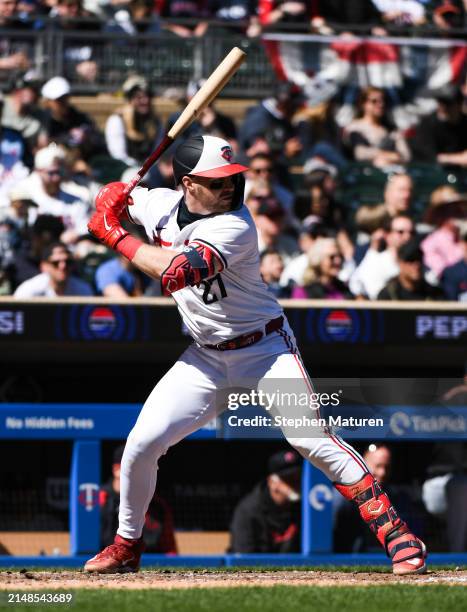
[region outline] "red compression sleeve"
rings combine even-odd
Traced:
[[[129,260],[132,261],[138,249],[143,245],[142,241],[137,239],[130,235],[127,235],[119,241],[115,247],[116,250],[123,255]]]

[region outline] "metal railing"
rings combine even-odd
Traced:
[[[215,34],[201,38],[181,38],[166,32],[158,34],[139,34],[135,36],[98,32],[47,30],[28,32],[11,30],[5,34],[9,50],[8,54],[22,51],[43,81],[57,75],[62,75],[70,81],[74,93],[91,94],[117,91],[128,74],[143,74],[150,82],[155,93],[159,94],[169,87],[180,87],[184,89],[189,79],[207,77],[233,46],[238,46],[247,52],[249,60],[247,65],[242,66],[235,77],[224,90],[223,95],[229,97],[250,97],[265,96],[271,93],[276,79],[273,69],[265,53],[261,40],[248,38],[237,34],[226,36]],[[89,83],[80,76],[75,67],[83,60],[92,60],[98,67],[96,79]],[[4,90],[20,71],[0,70],[0,89]]]
[[[222,93],[224,97],[247,98],[258,98],[270,95],[274,88],[277,78],[265,48],[265,43],[273,41],[298,46],[292,54],[293,68],[300,57],[303,62],[302,68],[306,74],[314,74],[318,68],[315,64],[322,46],[328,46],[335,42],[342,43],[343,39],[338,36],[325,36],[302,33],[265,32],[261,38],[249,38],[237,28],[210,28],[206,36],[184,38],[177,36],[166,30],[151,34],[126,35],[90,30],[70,30],[59,29],[51,24],[46,24],[42,30],[3,30],[0,48],[0,57],[20,52],[25,55],[40,77],[44,81],[56,75],[63,75],[69,80],[75,94],[92,94],[118,91],[127,76],[136,73],[143,74],[150,82],[155,93],[159,95],[168,88],[178,87],[183,90],[190,79],[197,79],[208,76],[233,46],[238,46],[247,52],[248,59]],[[410,55],[411,71],[424,73],[427,59],[422,50],[427,47],[438,48],[453,46],[464,46],[464,42],[458,39],[398,38],[364,38],[354,37],[352,43],[370,41],[413,48]],[[87,60],[93,61],[98,69],[94,79],[84,78],[77,69],[80,62]],[[0,70],[0,90],[6,90],[9,84],[21,71]],[[302,44],[308,48],[302,52],[297,49]]]

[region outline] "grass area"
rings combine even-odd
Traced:
[[[73,604],[65,607],[74,610],[94,612],[99,609],[103,611],[160,612],[291,612],[300,608],[304,611],[329,612],[345,610],[345,612],[393,612],[398,609],[413,612],[425,612],[429,610],[440,612],[464,612],[467,608],[467,588],[456,586],[434,585],[430,586],[402,585],[386,585],[331,588],[333,587],[298,586],[294,587],[278,585],[271,587],[258,587],[177,589],[166,591],[154,589],[133,591],[129,590],[89,590],[85,589],[73,590]],[[50,612],[51,608],[59,607],[64,610],[65,604],[48,605],[44,606],[36,604],[27,607]],[[7,605],[3,596],[0,604],[0,608],[13,607]],[[24,609],[16,603],[15,608]]]

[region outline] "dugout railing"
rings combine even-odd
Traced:
[[[5,404],[0,407],[0,440],[73,440],[70,480],[69,524],[70,534],[70,556],[35,556],[27,557],[0,555],[0,566],[79,566],[91,554],[99,549],[100,527],[99,492],[101,480],[101,444],[103,440],[126,438],[141,406],[116,404]],[[383,553],[337,554],[332,552],[333,489],[330,483],[319,470],[304,460],[302,472],[302,518],[301,553],[286,555],[233,554],[213,555],[166,555],[148,554],[143,557],[143,565],[176,566],[284,565],[317,565],[384,564],[388,562]],[[434,440],[467,440],[467,407],[433,408],[406,406],[388,406],[380,408],[379,414],[385,424],[378,435],[386,441]],[[225,419],[191,434],[190,439],[211,440],[220,435],[229,445],[229,440],[239,435],[237,430],[234,436]],[[467,553],[435,553],[430,556],[431,563],[446,564],[466,564]],[[373,430],[364,427],[357,430],[350,428],[343,435],[349,440],[367,438],[374,440],[378,437]]]

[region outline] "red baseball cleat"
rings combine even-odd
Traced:
[[[393,573],[396,575],[422,574],[427,572],[425,560],[427,555],[425,545],[422,541],[412,534],[406,525],[402,524],[396,531],[388,535],[386,541],[386,546],[387,552],[391,559],[393,564]]]
[[[134,540],[126,539],[116,534],[113,544],[108,546],[101,552],[86,562],[84,570],[88,572],[109,573],[137,572],[139,569],[141,555],[144,549],[144,543],[142,539]]]

